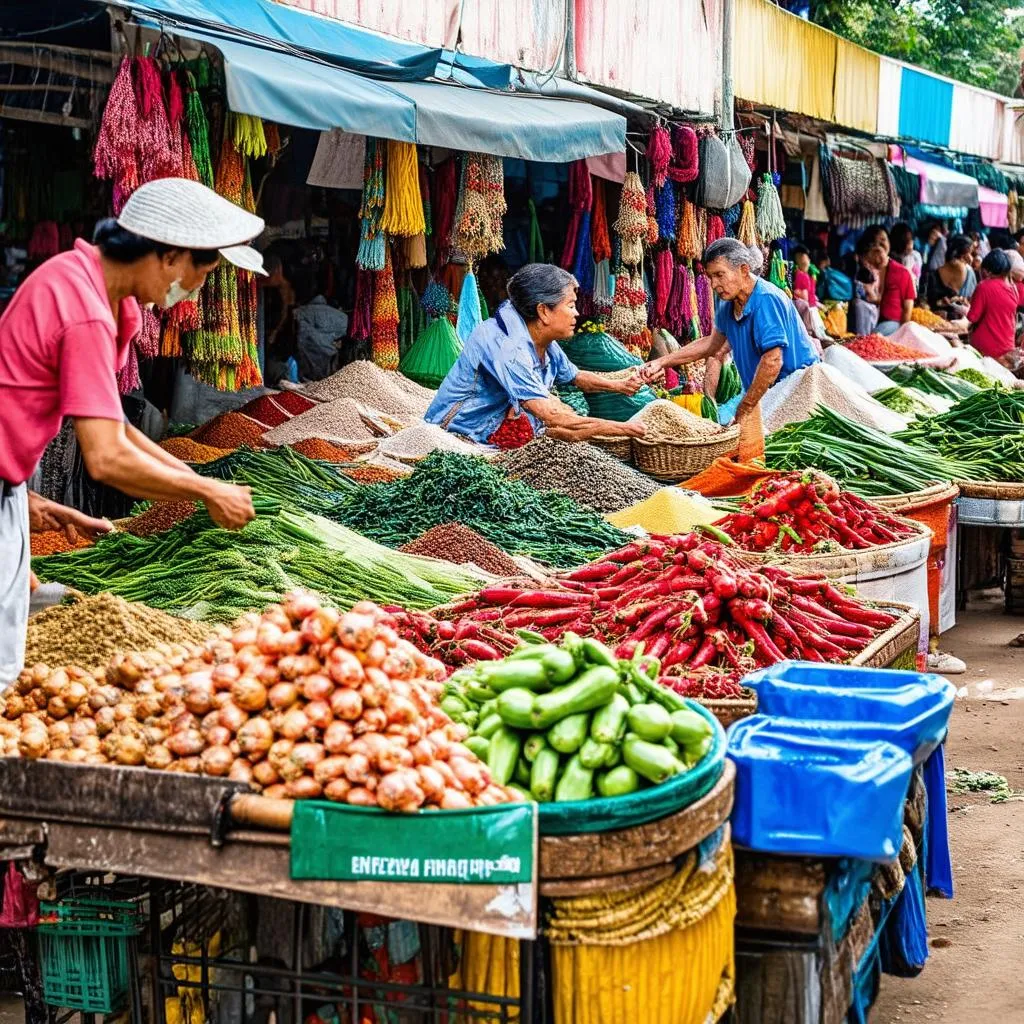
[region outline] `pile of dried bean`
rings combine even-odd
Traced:
[[[195,464],[203,464],[214,461],[228,453],[230,449],[216,447],[198,442],[189,437],[172,437],[160,442],[160,446],[171,455],[185,462]]]
[[[508,577],[519,575],[520,570],[515,561],[498,547],[473,530],[457,522],[440,525],[432,528],[400,549],[406,552],[443,559],[458,564],[472,564],[495,575]]]
[[[178,502],[155,502],[145,511],[126,520],[120,524],[123,530],[136,536],[142,537],[164,532],[194,514],[197,508],[195,503],[188,501]]]

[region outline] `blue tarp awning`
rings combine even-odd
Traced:
[[[125,0],[124,5],[140,15],[172,28],[187,26],[216,34],[224,33],[255,45],[315,54],[350,71],[389,81],[420,81],[432,76],[490,88],[509,88],[511,77],[510,65],[391,38],[354,25],[308,13],[265,0]]]
[[[219,49],[224,57],[228,105],[235,112],[255,115],[285,125],[324,131],[334,128],[383,138],[543,162],[566,162],[625,149],[626,118],[585,102],[492,91],[476,86],[456,84],[478,74],[469,60],[450,72],[452,82],[380,80],[350,70],[320,56],[215,29],[207,30],[175,21],[173,26],[142,11],[161,6],[191,6],[199,0],[147,0],[130,4],[144,26],[169,28],[176,34]],[[438,76],[445,76],[443,61]]]

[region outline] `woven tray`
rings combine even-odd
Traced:
[[[905,515],[923,507],[929,506],[941,501],[950,501],[955,499],[961,491],[956,484],[943,482],[934,484],[921,490],[904,494],[876,497],[869,499],[875,504],[894,514]]]
[[[649,442],[637,437],[632,440],[634,462],[640,470],[657,479],[673,483],[688,479],[708,468],[718,458],[731,453],[737,449],[740,431],[738,427],[731,427],[712,437],[674,442]]]
[[[852,660],[851,665],[866,667],[883,668],[891,666],[896,660],[910,651],[916,651],[919,643],[921,621],[919,612],[914,606],[892,601],[881,603],[871,603],[872,606],[889,613],[899,615],[899,621],[880,635],[866,648]]]
[[[592,437],[589,442],[627,463],[632,463],[633,457],[631,438],[627,437]]]
[[[1024,500],[1024,482],[998,482],[958,481],[959,492],[964,497],[981,499],[1015,501]]]
[[[717,699],[695,698],[704,707],[712,713],[724,728],[743,718],[756,714],[758,703],[757,696],[754,690],[744,687],[742,691],[743,696],[739,698]]]

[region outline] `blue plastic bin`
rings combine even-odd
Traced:
[[[903,807],[913,769],[912,759],[903,749],[885,740],[866,738],[843,723],[809,722],[758,714],[735,723],[729,731],[728,754],[738,767],[732,826],[737,843],[760,851],[820,857],[853,857],[876,861],[892,861],[902,846]]]
[[[844,722],[847,730],[865,739],[875,737],[891,742],[910,754],[915,764],[923,763],[945,737],[956,691],[948,680],[934,674],[786,661],[747,676],[743,682],[757,692],[759,713],[803,720]]]

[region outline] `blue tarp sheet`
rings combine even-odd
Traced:
[[[953,83],[907,67],[902,68],[899,119],[899,133],[902,137],[945,146],[949,146],[953,91]]]
[[[139,21],[215,47],[224,54],[229,108],[287,125],[323,131],[336,128],[377,137],[535,161],[562,163],[625,149],[626,120],[620,115],[583,102],[490,91],[482,87],[494,81],[509,84],[508,66],[458,55],[456,67],[447,53],[387,39],[357,28],[257,0],[128,0]],[[231,28],[229,14],[246,29]],[[448,83],[420,81],[431,75]]]

